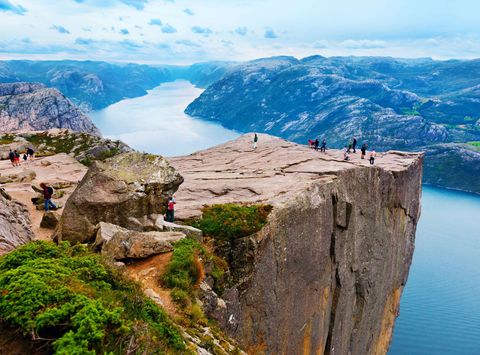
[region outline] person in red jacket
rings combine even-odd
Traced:
[[[166,218],[167,222],[174,222],[174,207],[176,203],[174,197],[170,197],[168,201],[167,211],[166,214]]]
[[[57,207],[51,200],[52,196],[54,192],[53,188],[49,186],[45,183],[41,183],[40,186],[42,188],[44,197],[44,210],[48,212],[50,207],[55,210],[57,209]]]

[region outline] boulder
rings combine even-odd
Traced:
[[[40,227],[50,229],[54,229],[57,225],[60,219],[60,215],[57,213],[53,211],[49,211],[45,212],[42,218],[40,225]]]
[[[100,222],[111,223],[129,229],[138,231],[153,230],[151,226],[157,224],[156,220],[148,223],[145,221],[157,218],[164,213],[168,197],[172,195],[184,180],[163,157],[135,152],[130,152],[118,155],[102,162],[98,161],[94,162],[67,202],[55,235],[55,240],[67,240],[73,243],[82,243],[91,241],[95,237],[96,225]]]
[[[116,225],[100,222],[98,228],[94,248],[101,249],[101,253],[116,260],[120,260],[134,258],[144,258],[153,255],[173,250],[173,243],[185,238],[185,234],[176,232],[142,232],[126,229]]]
[[[199,229],[186,225],[181,225],[170,222],[164,221],[162,221],[163,229],[167,231],[176,232],[180,232],[184,233],[187,237],[194,239],[199,242],[203,242],[203,232]]]
[[[4,190],[0,188],[0,256],[18,247],[31,241],[34,236],[31,229],[28,211],[24,205],[16,201],[13,201],[9,195]]]
[[[25,183],[33,181],[36,177],[36,175],[35,171],[31,170],[25,170],[16,174],[12,174],[0,177],[0,183],[5,183],[18,182]]]

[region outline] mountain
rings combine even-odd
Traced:
[[[448,176],[439,177],[437,173],[431,174],[428,158],[446,151],[437,149],[442,145],[457,157],[450,168],[457,167],[468,176],[473,170],[480,173],[478,168],[465,169],[462,165],[462,156],[480,164],[480,153],[471,146],[462,143],[480,140],[480,60],[460,61],[436,61],[429,59],[414,60],[376,57],[331,57],[314,56],[299,60],[292,57],[277,57],[260,59],[239,65],[226,72],[222,78],[208,87],[203,94],[187,107],[186,113],[203,119],[217,121],[226,127],[243,132],[256,131],[277,135],[296,142],[305,143],[308,139],[325,137],[330,147],[342,147],[354,137],[378,150],[400,149],[413,151],[423,149],[427,150],[426,171],[427,182],[443,186],[464,189],[466,185],[459,179],[455,182],[449,181]],[[467,190],[480,192],[480,184],[476,183]],[[463,144],[461,148],[446,143]],[[438,148],[429,149],[433,145]]]
[[[84,132],[96,135],[100,135],[99,131],[87,116],[57,89],[49,88],[39,83],[32,83],[18,82],[14,83],[0,84],[0,132],[31,131],[47,130],[53,128],[66,128],[73,131]]]
[[[85,112],[101,109],[126,98],[132,98],[145,95],[147,91],[165,82],[173,81],[177,79],[186,79],[200,87],[205,87],[219,79],[234,63],[224,62],[218,62],[200,63],[188,66],[150,65],[111,63],[92,61],[74,61],[70,60],[56,61],[37,61],[16,60],[12,61],[0,61],[0,83],[19,82],[19,81],[38,82],[60,90]]]

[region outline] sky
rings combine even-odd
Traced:
[[[80,59],[128,62],[183,64],[213,60],[239,61],[278,55],[290,55],[300,58],[317,54],[326,56],[345,55],[369,55],[403,57],[431,57],[435,59],[480,58],[480,0],[241,0],[0,0],[0,59]]]

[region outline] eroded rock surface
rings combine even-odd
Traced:
[[[16,83],[0,83],[0,132],[29,131],[43,130],[53,128],[66,128],[76,131],[86,132],[91,134],[100,135],[99,131],[87,116],[57,89],[48,88],[41,84],[37,83],[33,83],[18,82]]]
[[[93,164],[65,205],[63,214],[56,232],[56,239],[79,243],[87,242],[92,240],[96,230],[95,226],[100,222],[105,222],[115,224],[125,228],[139,231],[150,230],[154,227],[159,216],[165,211],[166,201],[177,189],[183,179],[163,157],[134,152],[118,155],[103,162],[98,161]]]
[[[27,209],[23,204],[15,201],[6,193],[4,189],[0,188],[0,256],[22,245],[27,243],[33,239],[33,233],[30,226],[30,221]]]
[[[344,162],[340,151],[329,151],[325,154],[268,135],[259,135],[258,149],[251,149],[251,134],[232,142],[187,156],[171,159],[172,164],[186,180],[177,193],[176,217],[184,218],[201,215],[202,205],[228,202],[247,203],[268,203],[274,206],[266,226],[250,239],[248,254],[252,264],[244,266],[243,275],[238,284],[224,291],[222,297],[226,302],[226,312],[215,312],[220,325],[247,349],[264,349],[269,354],[385,354],[388,348],[402,290],[406,282],[414,248],[415,231],[420,214],[421,177],[423,154],[392,152],[378,154],[375,165],[371,166],[357,154],[352,154],[352,161]]]
[[[117,260],[136,258],[144,258],[161,253],[168,252],[173,250],[173,243],[185,238],[185,234],[177,232],[142,232],[130,230],[108,223],[100,222],[98,228],[96,235],[95,248],[100,249],[102,254]]]

